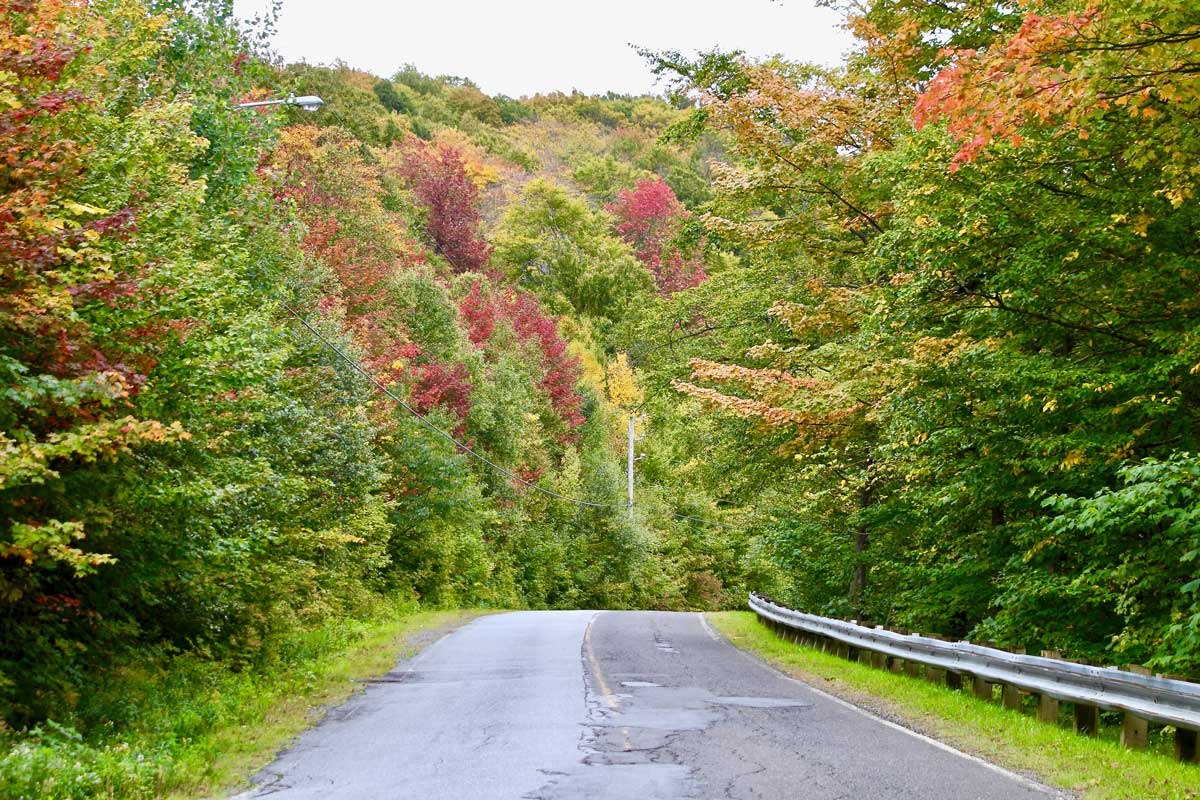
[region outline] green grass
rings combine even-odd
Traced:
[[[1096,738],[1079,735],[1069,729],[1040,722],[1030,715],[1010,711],[961,691],[852,662],[781,639],[760,623],[751,611],[735,611],[707,614],[713,625],[735,645],[755,654],[794,677],[953,746],[1056,787],[1069,790],[1088,800],[1147,799],[1193,800],[1200,797],[1200,765],[1182,764],[1174,760],[1171,740],[1161,731],[1152,734],[1151,748],[1144,752],[1121,748],[1115,729],[1107,725]]]
[[[108,677],[104,686],[82,701],[102,708],[121,723],[93,729],[85,737],[69,725],[48,722],[26,733],[0,730],[0,797],[34,800],[80,800],[84,798],[194,798],[232,791],[268,762],[288,740],[317,721],[328,706],[343,701],[362,686],[360,679],[381,675],[437,636],[436,632],[459,624],[481,612],[465,611],[419,611],[401,604],[381,603],[362,619],[335,620],[288,638],[282,653],[266,670],[235,669],[225,664],[188,655],[130,665]]]

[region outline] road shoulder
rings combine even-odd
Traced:
[[[300,691],[280,695],[253,721],[214,734],[212,746],[213,760],[205,783],[171,795],[176,800],[225,797],[251,788],[250,778],[273,761],[297,736],[319,724],[329,712],[365,689],[371,679],[383,676],[403,660],[411,658],[462,626],[490,611],[454,609],[408,613],[373,628],[354,646],[315,666]]]
[[[756,621],[754,613],[740,611],[705,614],[712,627],[733,645],[814,688],[924,736],[1049,786],[1075,793],[1085,800],[1105,800],[1131,797],[1182,800],[1200,799],[1200,768],[1176,763],[1165,751],[1167,743],[1145,752],[1122,749],[1114,739],[1078,736],[1070,730],[1039,723],[1030,716],[1013,713],[960,692],[852,662],[782,640]]]

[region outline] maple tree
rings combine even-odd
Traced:
[[[487,265],[491,249],[479,233],[478,190],[468,174],[461,154],[452,146],[429,144],[414,138],[402,143],[400,171],[410,184],[415,196],[426,212],[425,227],[436,251],[445,258],[456,272],[481,272]]]
[[[666,182],[643,180],[632,190],[622,191],[615,202],[605,207],[616,217],[616,230],[619,236],[634,248],[639,260],[652,271],[660,294],[667,295],[697,285],[707,279],[703,261],[697,254],[685,255],[679,242],[688,213]],[[702,242],[697,249],[703,249]]]
[[[66,7],[53,3],[13,3],[0,7],[0,66],[5,71],[0,90],[9,101],[0,114],[5,160],[0,199],[0,333],[5,343],[0,355],[7,387],[0,444],[4,457],[0,488],[11,498],[21,494],[21,511],[3,516],[11,532],[0,534],[0,557],[25,567],[0,575],[0,593],[8,602],[20,600],[30,588],[22,571],[60,561],[81,576],[112,560],[108,554],[87,552],[74,545],[87,535],[83,521],[55,519],[39,489],[78,465],[124,455],[143,442],[168,442],[188,435],[179,424],[135,417],[132,402],[155,362],[155,341],[169,332],[173,323],[127,320],[115,331],[102,310],[123,310],[147,301],[143,267],[120,253],[137,228],[131,208],[110,211],[84,202],[79,174],[90,152],[67,134],[90,100],[80,87],[88,71],[76,65],[81,48],[63,28]]]

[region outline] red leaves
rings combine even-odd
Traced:
[[[431,362],[417,367],[418,379],[411,392],[412,403],[422,414],[426,414],[435,406],[440,406],[455,414],[463,423],[472,408],[470,395],[474,388],[467,368],[464,364],[447,365],[436,362]],[[456,436],[461,436],[465,429],[465,423],[455,429]]]
[[[975,159],[993,140],[1007,140],[1016,147],[1023,139],[1017,132],[1025,124],[1044,124],[1053,120],[1075,128],[1076,118],[1107,104],[1088,81],[1082,81],[1069,69],[1073,50],[1099,19],[1098,9],[1092,8],[1080,14],[1052,17],[1029,13],[1016,34],[1006,42],[984,53],[973,50],[952,51],[941,54],[954,59],[933,78],[914,106],[914,122],[918,129],[933,121],[946,118],[950,132],[961,146],[951,161],[950,172]]]
[[[481,282],[475,282],[467,296],[460,302],[460,312],[468,327],[468,335],[471,342],[479,347],[490,338],[494,330],[496,317],[498,312],[496,305],[491,299],[483,297],[480,290]]]
[[[477,208],[478,190],[467,174],[461,154],[455,148],[445,145],[437,146],[412,138],[401,146],[402,157],[401,172],[408,181],[417,199],[427,210],[426,227],[436,249],[450,264],[456,273],[481,272],[490,258],[491,248],[480,234],[481,219]]]
[[[496,286],[485,296],[483,292],[484,281],[478,281],[460,303],[460,312],[467,324],[470,340],[482,348],[492,336],[498,319],[506,320],[520,341],[536,345],[541,354],[541,365],[544,371],[539,387],[546,393],[556,414],[567,427],[568,433],[562,437],[565,442],[575,439],[573,431],[586,421],[581,413],[582,399],[575,389],[580,373],[579,359],[568,355],[567,342],[559,335],[556,321],[544,313],[536,296]]]
[[[708,278],[699,258],[685,256],[676,243],[688,213],[669,186],[660,180],[643,180],[634,189],[621,192],[617,201],[605,207],[617,217],[616,230],[619,236],[634,248],[638,258],[654,273],[659,293],[666,296],[701,283]]]

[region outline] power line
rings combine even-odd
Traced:
[[[317,330],[297,311],[289,304],[283,303],[284,308],[304,326],[311,334],[375,386],[381,392],[407,411],[425,426],[463,451],[510,479],[528,488],[558,499],[578,505],[595,508],[626,508],[627,504],[597,503],[567,496],[541,486],[524,479],[475,451],[449,433],[441,429],[379,381],[367,370]]]
[[[672,517],[684,519],[708,525],[730,529],[741,529],[742,526],[728,524],[711,520],[707,520],[675,512],[671,512]]]
[[[443,430],[389,389],[360,364],[311,325],[295,308],[285,302],[283,306],[306,330],[371,383],[378,390],[412,415],[422,424],[463,451],[510,479],[530,489],[555,498],[581,506],[596,508],[630,508],[630,504],[598,503],[567,496],[546,488],[522,478],[477,452],[447,432]],[[704,519],[671,511],[671,516],[707,525],[730,529],[739,529],[739,526]]]

